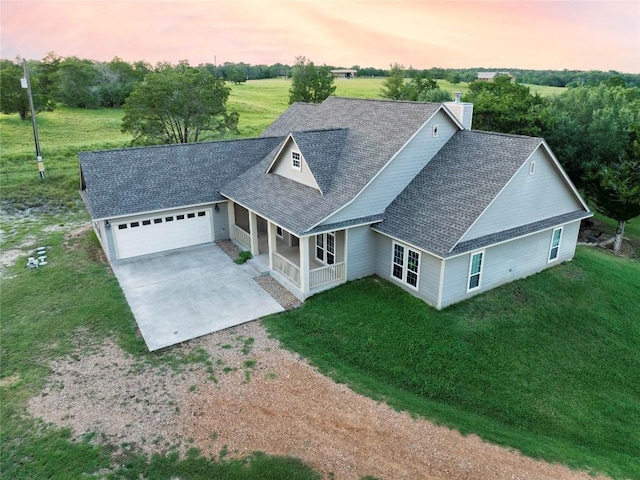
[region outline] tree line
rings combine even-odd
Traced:
[[[108,63],[72,56],[64,58],[50,51],[42,60],[29,60],[29,66],[35,103],[37,111],[51,110],[57,102],[80,108],[120,108],[134,88],[147,74],[159,71],[169,65],[163,62],[153,65],[145,61],[127,62],[116,56]],[[445,97],[439,91],[424,93],[432,89],[427,81],[446,80],[454,84],[476,80],[478,71],[488,70],[503,71],[507,70],[521,83],[556,86],[596,86],[603,82],[625,87],[640,86],[640,75],[615,72],[565,70],[559,71],[548,70],[492,69],[478,68],[450,69],[440,68],[420,69],[394,64],[387,69],[352,65],[360,77],[390,77],[399,85],[402,78],[413,79],[404,88],[414,92],[405,91],[403,95],[415,100],[437,101]],[[296,58],[296,64],[253,65],[245,63],[225,62],[219,65],[207,63],[193,67],[229,82],[237,84],[256,79],[291,78],[299,65]],[[21,62],[4,59],[0,62],[1,89],[1,111],[5,113],[18,113],[25,119],[28,113],[28,106],[20,89],[19,79],[23,76]],[[337,67],[329,65],[322,65],[327,71]],[[401,94],[390,93],[389,99]]]

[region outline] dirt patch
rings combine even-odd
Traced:
[[[239,254],[242,250],[238,247],[230,240],[219,240],[214,243],[226,254],[233,260],[237,259]]]
[[[29,413],[61,426],[71,426],[76,438],[89,438],[93,441],[132,445],[147,453],[162,452],[173,449],[183,452],[190,447],[200,448],[204,455],[215,456],[226,449],[234,456],[244,456],[255,451],[299,457],[329,477],[331,472],[336,479],[358,479],[368,474],[385,479],[592,479],[588,474],[530,459],[510,450],[485,443],[474,435],[464,436],[453,430],[392,410],[388,406],[359,395],[322,375],[293,353],[282,349],[256,321],[238,327],[209,335],[171,349],[163,354],[178,357],[189,354],[210,359],[202,364],[187,363],[174,370],[166,366],[153,366],[128,356],[111,341],[94,348],[92,353],[76,354],[51,364],[51,375],[44,391],[30,400]]]

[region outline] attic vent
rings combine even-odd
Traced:
[[[292,152],[292,168],[296,169],[297,170],[301,170],[301,160],[300,153],[296,152]]]
[[[529,174],[532,175],[535,173],[535,166],[536,162],[535,161],[531,161],[530,163]]]
[[[439,125],[435,124],[437,125],[433,125],[432,130],[432,135],[434,138],[438,136],[439,126]]]

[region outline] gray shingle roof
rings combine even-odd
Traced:
[[[451,252],[451,256],[483,248],[487,246],[502,242],[516,238],[570,222],[591,217],[593,214],[584,210],[577,210],[539,221],[520,226],[458,243]]]
[[[269,154],[273,154],[284,139],[280,137],[265,137],[257,139],[183,144],[84,152],[79,153],[81,170],[87,188],[83,195],[94,218],[109,218],[138,213],[213,202],[225,199],[218,193],[223,184],[259,162]]]
[[[424,250],[440,256],[447,256],[467,230],[527,159],[543,143],[540,138],[467,130],[456,133],[385,211],[384,221],[375,229],[412,244]]]
[[[323,194],[329,190],[344,146],[348,131],[347,129],[292,132],[292,136],[300,150]]]
[[[269,156],[263,161],[223,187],[221,193],[235,201],[258,212],[295,234],[299,235],[306,232],[353,198],[432,115],[440,108],[441,104],[413,102],[398,102],[330,97],[320,105],[295,104],[280,117],[264,133],[269,135],[284,136],[292,132],[315,130],[342,129],[348,130],[343,139],[343,148],[336,162],[329,187],[323,193],[274,174],[265,174],[274,156]],[[330,166],[321,174],[329,176]]]

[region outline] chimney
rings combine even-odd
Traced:
[[[449,110],[458,120],[462,124],[465,129],[471,130],[472,123],[473,109],[473,104],[468,102],[461,102],[462,92],[455,92],[455,101],[443,103]]]

